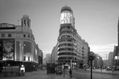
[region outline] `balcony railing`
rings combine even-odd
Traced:
[[[59,46],[61,44],[70,44],[74,45],[74,42],[66,41],[63,41],[59,42]]]

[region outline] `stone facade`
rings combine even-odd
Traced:
[[[38,63],[38,55],[40,55],[42,57],[42,51],[38,51],[40,50],[37,45],[35,41],[35,39],[31,29],[31,19],[30,21],[29,16],[25,15],[24,15],[21,20],[21,25],[17,25],[6,23],[0,23],[0,55],[1,53],[0,58],[0,60],[8,60],[23,61],[30,61]],[[39,54],[40,52],[41,54]]]

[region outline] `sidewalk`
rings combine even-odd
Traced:
[[[119,71],[108,71],[104,69],[102,71],[99,69],[93,69],[93,72],[106,74],[119,75]]]
[[[119,75],[119,71],[108,71],[104,69],[103,70],[97,69],[93,69],[93,73],[97,73],[106,74],[115,75]],[[77,71],[84,72],[90,72],[90,69],[87,69],[86,71],[82,69],[80,69]]]

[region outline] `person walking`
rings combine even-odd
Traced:
[[[20,68],[20,72],[23,77],[25,73],[25,68],[23,64],[22,64]]]
[[[66,71],[65,67],[63,65],[63,77],[65,77]]]
[[[69,71],[69,75],[71,79],[72,77],[72,69],[70,67]]]

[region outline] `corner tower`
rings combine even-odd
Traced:
[[[21,19],[21,26],[24,27],[30,27],[31,21],[32,20],[30,20],[28,15],[24,15]]]
[[[62,6],[60,19],[60,24],[71,24],[73,27],[75,24],[75,20],[73,14],[73,12],[71,8],[67,6],[64,6],[63,8]]]
[[[62,7],[61,10],[60,23],[60,27],[58,41],[58,63],[62,65],[66,64],[70,64],[69,65],[74,62],[75,64],[77,60],[76,61],[76,57],[75,44],[74,44],[76,40],[75,39],[74,34],[75,36],[76,32],[74,25],[75,27],[74,15],[73,17],[73,12],[70,7],[66,6]]]

